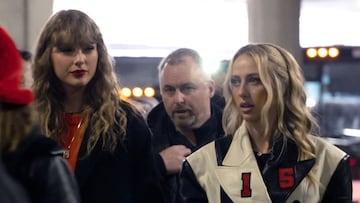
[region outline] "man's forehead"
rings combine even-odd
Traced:
[[[181,63],[171,64],[165,64],[163,71],[163,75],[179,74],[177,75],[180,77],[189,77],[192,75],[199,75],[200,73],[200,67],[195,62],[191,61],[182,61]]]
[[[166,81],[170,80],[175,81],[184,81],[184,83],[187,82],[198,81],[203,80],[204,77],[201,74],[198,68],[191,65],[185,64],[180,64],[176,65],[168,65],[163,71],[161,79]]]
[[[205,77],[202,73],[201,68],[190,56],[184,56],[182,61],[178,63],[170,63],[164,64],[164,67],[160,76],[160,82],[162,86],[164,85],[179,86],[189,84],[197,84],[201,83],[205,81]]]
[[[165,87],[165,86],[178,88],[186,86],[197,86],[205,82],[204,78],[200,77],[197,77],[194,76],[190,77],[186,77],[188,78],[183,77],[169,78],[164,78],[160,81],[160,85],[163,87]]]

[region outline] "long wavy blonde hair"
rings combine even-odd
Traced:
[[[274,44],[250,44],[239,49],[233,57],[229,65],[229,69],[226,75],[224,83],[224,94],[226,101],[226,105],[224,111],[223,122],[223,126],[226,134],[234,134],[243,121],[243,119],[231,93],[230,80],[233,68],[232,64],[239,56],[245,54],[251,56],[254,60],[258,68],[260,78],[267,92],[267,99],[263,107],[261,114],[261,121],[265,128],[265,134],[282,135],[287,139],[291,139],[295,141],[299,148],[299,159],[304,160],[316,157],[316,150],[315,145],[311,139],[311,135],[316,135],[318,127],[315,119],[312,115],[310,111],[306,106],[306,94],[304,88],[304,80],[302,70],[292,55],[284,49]],[[274,126],[270,126],[270,121],[274,121]]]
[[[39,38],[34,56],[33,71],[34,83],[32,87],[36,97],[36,105],[39,115],[41,127],[45,134],[52,138],[59,141],[62,132],[64,128],[64,104],[65,92],[59,80],[55,74],[51,58],[51,50],[65,42],[75,46],[79,46],[93,43],[97,43],[98,58],[99,56],[96,72],[94,76],[85,89],[85,108],[89,115],[91,132],[87,145],[87,155],[91,152],[101,137],[103,144],[103,149],[114,151],[120,138],[121,141],[125,138],[127,121],[124,110],[120,106],[120,99],[118,95],[118,85],[114,70],[114,61],[110,56],[104,43],[102,35],[97,25],[89,16],[82,12],[77,10],[63,10],[53,15],[48,21],[42,31]]]

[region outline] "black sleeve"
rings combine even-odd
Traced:
[[[349,157],[347,154],[340,162],[337,167],[337,168],[332,176],[330,181],[327,187],[323,198],[322,203],[352,203],[352,183],[351,170],[349,162]]]
[[[132,156],[133,160],[132,161],[134,167],[136,194],[137,192],[136,198],[137,198],[136,202],[164,202],[163,191],[160,185],[160,178],[155,166],[155,154],[152,149],[151,138],[150,130],[148,129],[144,119],[140,116],[134,112],[128,112],[128,128],[127,135]]]
[[[163,180],[167,180],[168,177],[165,164],[160,154],[159,153],[155,153],[155,162],[156,168],[158,172],[158,174],[162,181]]]
[[[80,203],[80,198],[78,188],[75,178],[68,165],[67,161],[61,156],[53,156],[49,155],[37,159],[33,161],[30,167],[29,173],[30,179],[34,183],[34,187],[29,186],[30,190],[38,190],[29,193],[32,194],[39,194],[32,198],[38,199],[35,202],[43,203],[47,202],[58,203]]]
[[[198,182],[194,173],[190,165],[186,160],[183,165],[182,170],[180,174],[180,189],[179,187],[180,193],[180,201],[176,201],[178,202],[187,203],[207,203],[208,201],[206,194],[206,193],[203,189]]]

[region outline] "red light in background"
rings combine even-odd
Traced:
[[[350,157],[349,163],[350,161],[350,166],[353,167],[356,165],[356,160]]]

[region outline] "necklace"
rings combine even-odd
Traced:
[[[82,131],[82,125],[84,120],[84,116],[82,115],[69,115],[65,117],[65,121],[67,126],[67,129],[65,133],[64,132],[63,146],[65,149],[63,153],[63,157],[67,159],[71,158],[70,157],[70,153],[72,149],[72,147],[77,147],[75,143],[77,143],[79,138],[83,132]]]

